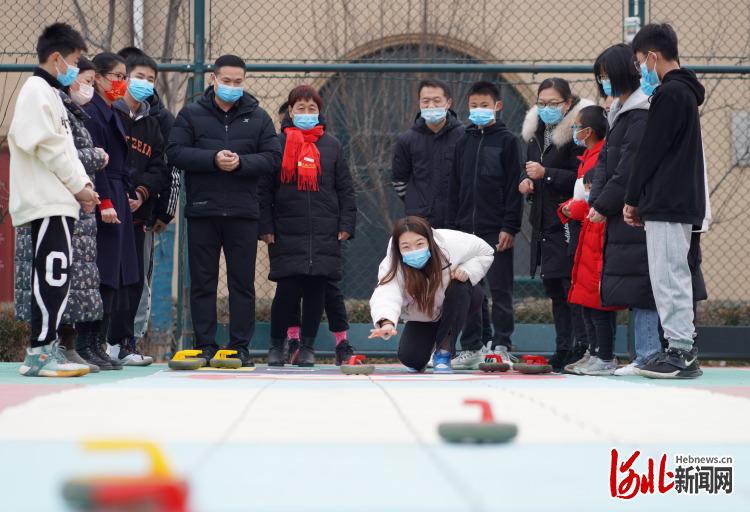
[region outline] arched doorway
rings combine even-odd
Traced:
[[[344,146],[357,193],[358,215],[358,230],[356,238],[345,246],[343,291],[346,297],[363,299],[369,296],[376,282],[378,263],[383,257],[393,220],[403,215],[403,205],[391,188],[391,164],[393,144],[398,134],[411,126],[419,113],[416,89],[420,80],[430,77],[440,79],[449,84],[453,91],[453,108],[463,121],[468,117],[466,94],[471,84],[478,80],[492,81],[500,86],[504,105],[501,118],[513,132],[518,133],[527,107],[522,95],[500,75],[484,73],[448,73],[426,74],[384,72],[380,73],[338,73],[329,78],[319,91],[324,99],[328,129],[339,138]],[[376,50],[356,58],[353,62],[480,62],[465,53],[441,46],[405,43]]]

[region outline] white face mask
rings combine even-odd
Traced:
[[[84,83],[79,83],[79,91],[71,91],[70,95],[73,102],[80,106],[83,106],[90,102],[93,97],[94,93],[94,87]]]

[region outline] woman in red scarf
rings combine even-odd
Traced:
[[[296,362],[299,366],[313,366],[315,361],[314,344],[325,304],[327,285],[341,279],[341,243],[354,235],[356,219],[355,195],[351,176],[339,140],[327,133],[321,114],[322,100],[314,88],[304,85],[292,90],[288,98],[289,116],[284,119],[280,136],[283,153],[282,168],[261,185],[261,237],[268,244],[271,270],[268,278],[277,283],[271,317],[271,339],[267,364],[281,367],[288,361],[289,353],[287,330],[301,299],[302,305],[301,341]]]

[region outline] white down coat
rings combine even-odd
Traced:
[[[493,262],[495,250],[479,237],[459,231],[444,229],[433,230],[434,239],[444,254],[447,262],[443,272],[443,282],[437,293],[435,304],[435,314],[431,315],[426,312],[419,310],[414,300],[404,290],[402,273],[399,268],[396,278],[387,283],[376,287],[370,301],[370,307],[373,323],[377,328],[377,321],[388,320],[397,325],[400,318],[405,321],[432,322],[440,319],[446,290],[451,281],[450,272],[460,268],[469,275],[470,282],[475,285],[484,278]],[[388,245],[386,256],[380,264],[378,274],[378,283],[384,278],[391,266],[391,239]]]

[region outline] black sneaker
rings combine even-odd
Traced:
[[[97,354],[99,358],[108,363],[111,368],[106,369],[119,370],[123,370],[123,364],[118,360],[112,359],[109,355],[104,347],[105,343],[102,342],[100,336],[97,336],[91,345],[92,350]]]
[[[243,347],[239,347],[234,350],[237,350],[237,354],[234,356],[242,361],[242,367],[253,367],[255,366],[254,362],[251,357],[247,348]]]
[[[569,357],[570,351],[556,351],[553,355],[549,360],[549,363],[552,367],[552,371],[556,373],[560,373],[564,370],[565,365],[569,363]]]
[[[682,379],[697,378],[703,374],[697,358],[697,348],[693,347],[693,349],[689,351],[673,348],[668,348],[666,352],[661,353],[650,359],[642,365],[636,368],[636,374],[649,378],[672,379]]]
[[[316,340],[313,338],[303,338],[300,345],[299,354],[297,361],[297,366],[302,367],[310,367],[314,366],[315,362],[314,341]]]
[[[347,340],[343,340],[342,342],[337,345],[335,351],[336,359],[335,364],[339,366],[347,363],[352,356],[354,356],[354,350],[351,344]]]

